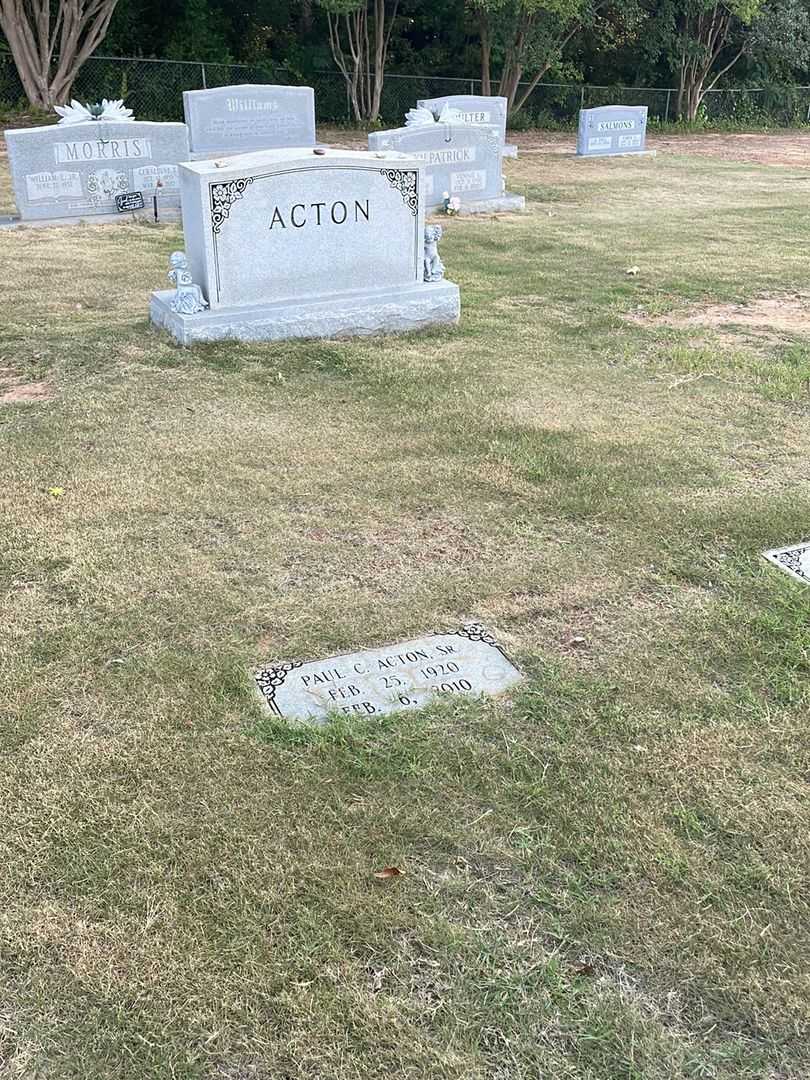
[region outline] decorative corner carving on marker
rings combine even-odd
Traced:
[[[473,642],[481,642],[502,651],[497,641],[487,629],[482,624],[475,622],[465,623],[462,628],[455,632],[457,636],[464,637]]]
[[[229,216],[231,208],[234,202],[242,198],[246,189],[253,181],[254,177],[244,177],[225,182],[220,182],[210,185],[210,191],[212,230],[214,234],[218,234],[221,230],[222,225]]]
[[[295,661],[262,668],[253,673],[258,688],[270,709],[277,715],[282,715],[275,701],[276,689],[282,685],[290,672],[303,665],[303,661]]]
[[[381,174],[386,177],[390,184],[399,191],[405,203],[413,216],[417,216],[418,210],[417,172],[412,170],[380,169]]]
[[[796,579],[810,586],[810,541],[789,546],[785,548],[769,550],[763,553],[764,557],[773,564]]]

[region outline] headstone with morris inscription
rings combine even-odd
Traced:
[[[81,122],[5,131],[12,181],[19,217],[23,222],[91,218],[117,214],[116,197],[139,190],[151,198],[158,190],[160,209],[177,218],[180,205],[178,164],[190,157],[186,124],[123,120],[89,119]]]

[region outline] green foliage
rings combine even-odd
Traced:
[[[696,21],[713,6],[704,0],[455,0],[400,0],[398,17],[391,37],[386,72],[432,77],[435,86],[403,86],[384,91],[383,123],[394,123],[417,96],[436,94],[435,79],[447,76],[481,79],[481,26],[487,25],[491,46],[492,93],[513,89],[516,101],[537,75],[542,83],[582,81],[608,87],[676,87],[682,59],[698,59],[705,54],[705,43],[695,31]],[[358,0],[214,0],[121,0],[100,51],[113,56],[139,56],[260,65],[269,80],[314,84],[319,101],[326,101],[326,115],[337,116],[345,101],[329,47],[327,13],[355,10]],[[810,83],[810,0],[734,0],[721,8],[734,16],[730,37],[712,70],[715,74],[740,52],[733,66],[721,78],[718,86]],[[563,107],[549,100],[555,91],[550,87],[532,94],[515,118],[516,123],[558,122],[578,109],[574,98]],[[723,110],[723,122],[758,123],[765,114],[755,101],[742,99]],[[177,99],[184,86],[168,86],[169,74],[155,69],[156,96]],[[794,107],[779,107],[779,123],[803,119],[807,109],[797,100]],[[0,97],[14,103],[19,92],[16,84],[0,82]],[[112,82],[99,88],[108,96],[121,94],[118,78],[111,73]],[[7,48],[0,37],[0,55]]]
[[[749,45],[749,50],[759,67],[771,77],[789,81],[797,69],[806,69],[810,63],[810,16],[806,7],[798,0],[771,0],[765,3],[752,23]]]

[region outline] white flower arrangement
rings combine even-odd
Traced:
[[[418,105],[416,108],[411,109],[406,113],[405,122],[405,127],[418,126],[430,126],[436,123],[437,119],[433,112],[429,109]]]
[[[103,99],[101,103],[83,105],[74,98],[69,105],[61,106],[54,106],[55,112],[60,116],[59,125],[70,125],[92,121],[104,120],[121,122],[133,120],[133,111],[125,107],[122,99],[113,100]]]
[[[451,196],[445,191],[442,196],[442,212],[448,216],[455,216],[460,212],[461,201],[458,196]]]

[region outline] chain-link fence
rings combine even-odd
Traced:
[[[320,71],[302,80],[284,67],[270,65],[244,65],[94,56],[85,63],[73,87],[73,96],[83,101],[122,97],[138,119],[149,120],[183,120],[182,91],[243,83],[295,84],[304,81],[314,88],[318,123],[346,124],[353,121],[344,81],[338,71]],[[637,88],[575,84],[538,83],[513,119],[514,127],[575,127],[580,108],[609,104],[648,105],[650,121],[664,123],[676,120],[677,90],[670,88]],[[810,121],[810,87],[782,86],[709,91],[701,108],[701,118],[710,123],[749,125],[793,126]],[[380,119],[384,126],[398,126],[418,99],[461,93],[481,94],[481,80],[465,78],[422,76],[388,73],[385,78]],[[11,110],[25,106],[25,96],[11,56],[0,54],[0,107]],[[520,87],[518,101],[525,90]]]

